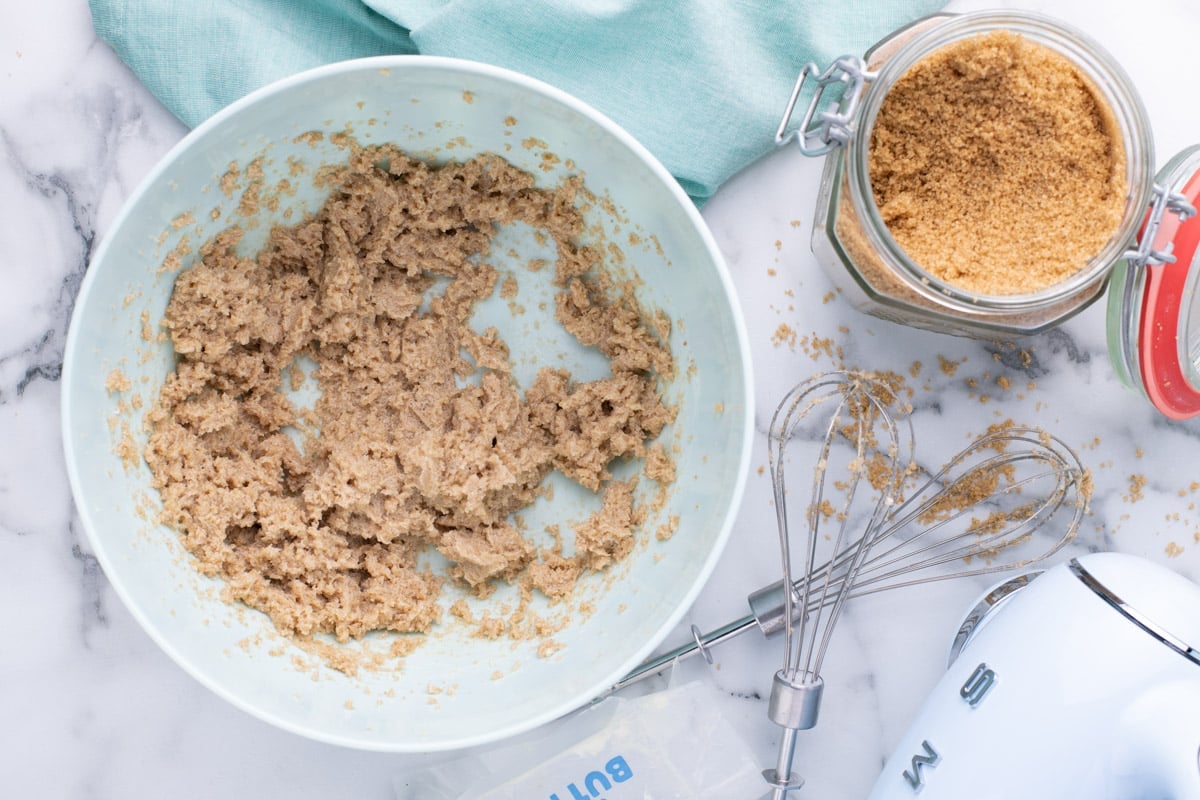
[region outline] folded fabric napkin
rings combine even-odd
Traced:
[[[661,160],[691,196],[701,203],[734,173],[772,149],[774,133],[797,72],[809,59],[823,65],[843,53],[859,54],[888,32],[941,6],[942,0],[594,0],[164,0],[89,0],[96,30],[168,108],[186,124],[194,126],[225,105],[259,86],[305,69],[338,60],[382,54],[421,54],[462,57],[530,74],[586,101],[619,123]]]

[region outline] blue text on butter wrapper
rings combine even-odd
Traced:
[[[549,800],[605,800],[601,796],[603,792],[610,790],[614,783],[623,783],[632,777],[633,773],[626,760],[623,756],[618,755],[610,759],[604,766],[603,770],[595,770],[586,774],[581,782],[585,790],[580,789],[574,782],[567,785],[567,794],[561,798],[558,793],[553,793],[549,796]]]

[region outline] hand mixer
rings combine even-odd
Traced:
[[[1085,474],[1077,458],[1062,442],[1043,432],[1018,426],[1000,427],[980,437],[905,496],[904,483],[922,473],[911,461],[913,437],[904,406],[889,385],[860,373],[834,372],[816,376],[792,389],[777,408],[769,432],[769,452],[785,579],[749,595],[750,615],[704,634],[693,625],[693,641],[643,664],[615,686],[620,689],[698,652],[711,661],[710,648],[756,627],[767,635],[787,633],[785,664],[775,678],[768,715],[785,729],[777,765],[764,773],[779,800],[802,783],[790,772],[796,732],[816,724],[821,692],[820,666],[845,599],[888,589],[1027,566],[1055,553],[1072,538],[1085,510]],[[788,533],[784,455],[789,442],[800,437],[819,443],[800,569],[793,569],[791,538]],[[1049,536],[1041,530],[1064,508],[1068,516]],[[836,510],[826,496],[829,482],[843,499]],[[908,435],[901,437],[901,418]]]
[[[869,795],[871,800],[952,800],[968,797],[978,800],[1086,798],[1090,800],[1198,800],[1200,792],[1200,586],[1160,564],[1128,554],[1103,552],[1083,555],[1033,576],[1022,575],[990,590],[958,629],[947,669],[900,740]]]

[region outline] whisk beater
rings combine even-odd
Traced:
[[[792,770],[796,734],[816,725],[824,683],[820,673],[831,635],[850,590],[867,560],[877,532],[901,497],[913,437],[903,439],[890,408],[895,398],[890,388],[862,376],[834,372],[795,387],[781,402],[770,425],[768,445],[784,577],[782,585],[793,589],[783,593],[783,628],[785,640],[783,667],[775,673],[768,710],[769,718],[784,729],[776,765],[763,773],[777,800],[804,783]],[[790,533],[784,458],[788,444],[816,408],[833,405],[822,435],[818,459],[813,471],[813,489],[800,538]],[[837,508],[828,501],[826,491],[830,474],[843,499]],[[834,443],[848,442],[848,461],[836,458]],[[799,553],[793,553],[793,537],[803,543]],[[824,562],[817,557],[822,551],[828,555]],[[860,519],[860,507],[865,509],[865,519]],[[796,581],[796,566],[803,578]]]
[[[750,615],[705,634],[693,625],[693,641],[643,664],[612,688],[618,690],[698,652],[711,661],[710,648],[755,627],[767,635],[785,633],[784,665],[774,676],[767,715],[783,729],[776,765],[763,773],[775,800],[784,800],[804,783],[792,770],[797,733],[816,725],[824,683],[820,673],[836,622],[849,598],[905,586],[1026,567],[1054,554],[1073,538],[1086,510],[1087,475],[1070,447],[1043,431],[1007,424],[988,431],[936,470],[921,469],[912,459],[914,440],[908,410],[888,384],[860,373],[836,372],[819,375],[791,389],[773,415],[768,444],[784,579],[749,595]],[[800,535],[790,534],[785,456],[789,443],[804,439],[817,445],[811,493]]]
[[[833,407],[843,393],[866,393],[879,402],[892,422],[874,421],[884,432],[875,438],[891,442],[890,426],[899,438],[899,446],[890,459],[916,487],[894,496],[890,513],[872,529],[859,528],[866,551],[844,596],[836,590],[856,549],[846,548],[821,564],[749,594],[750,614],[705,633],[693,625],[691,641],[643,663],[612,688],[619,690],[698,653],[712,662],[711,648],[755,628],[768,637],[785,631],[785,620],[797,622],[802,611],[815,602],[824,604],[896,588],[1026,567],[1053,555],[1072,539],[1085,513],[1087,488],[1084,469],[1068,446],[1044,431],[1014,425],[999,427],[976,439],[938,470],[924,470],[909,461],[913,445],[911,426],[898,400],[882,384],[852,373],[831,373],[815,377],[792,390],[784,399],[774,417],[778,428],[785,422],[784,409],[790,409],[793,426],[801,413],[808,417],[809,430],[793,428],[791,439],[806,435],[814,442],[822,442],[837,423],[821,429],[812,410]],[[893,473],[878,466],[884,450],[872,454],[876,483]],[[806,583],[820,580],[833,568],[825,592],[806,590]],[[780,493],[785,495],[782,472],[775,476],[777,514],[781,508]],[[772,465],[783,450],[774,448],[783,441],[771,435]],[[793,586],[790,605],[784,586]],[[821,506],[815,502],[808,513]]]

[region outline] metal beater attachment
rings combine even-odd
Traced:
[[[823,688],[821,668],[835,624],[881,528],[902,496],[904,477],[911,460],[911,435],[903,441],[896,422],[896,398],[891,387],[861,375],[831,373],[795,387],[782,401],[771,422],[768,445],[785,585],[794,589],[783,593],[783,625],[786,646],[782,668],[775,673],[767,716],[783,729],[776,766],[762,773],[777,800],[803,785],[803,780],[791,770],[797,732],[816,726]],[[790,441],[797,436],[818,437],[821,444],[814,470],[811,496],[800,533],[792,533],[789,526],[785,452]],[[841,502],[830,502],[828,488]],[[818,408],[829,415],[815,413]]]
[[[706,633],[693,626],[693,641],[651,659],[628,674],[613,689],[626,687],[700,652],[711,663],[711,649],[752,629],[769,636],[785,631],[787,620],[799,625],[803,610],[818,602],[825,606],[848,598],[911,585],[1028,567],[1056,553],[1073,537],[1086,510],[1087,488],[1084,468],[1067,445],[1043,431],[1017,426],[1000,426],[975,440],[939,469],[920,469],[898,450],[890,467],[880,467],[881,450],[873,456],[876,475],[892,475],[892,468],[906,470],[909,488],[884,519],[871,521],[827,563],[794,574],[748,595],[750,614]],[[901,405],[877,383],[861,375],[834,373],[816,377],[791,391],[775,414],[777,426],[801,413],[810,416],[808,436],[816,443],[839,435],[848,444],[830,416],[828,429],[814,430],[811,410],[840,408],[845,417],[864,392],[881,403],[892,423],[875,421],[885,431],[880,441],[890,441],[889,426],[906,435],[901,444],[911,452],[913,435]],[[861,562],[844,594],[840,591],[860,542],[864,542]],[[773,472],[784,441],[772,434],[770,442]],[[781,508],[782,472],[774,474],[777,514]],[[837,481],[845,478],[826,468],[823,473]],[[793,428],[791,439],[801,438],[803,428]],[[790,603],[783,587],[792,584]],[[823,524],[838,522],[827,513]],[[818,580],[823,589],[807,585]]]

